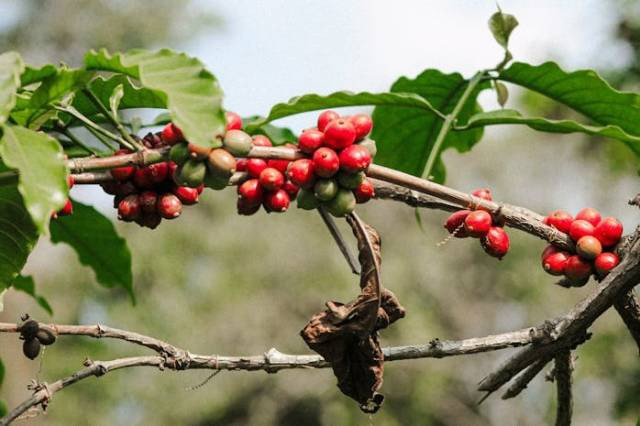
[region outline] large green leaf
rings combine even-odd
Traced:
[[[225,131],[225,116],[221,106],[222,92],[215,77],[205,69],[204,65],[197,59],[166,49],[155,52],[136,50],[121,54],[112,55],[103,49],[97,52],[91,50],[85,57],[86,69],[108,71],[125,74],[140,81],[143,87],[160,92],[166,96],[166,103],[174,123],[181,128],[186,138],[192,143],[203,146],[221,146],[220,139]]]
[[[20,275],[13,281],[12,286],[13,289],[21,291],[31,296],[38,304],[41,307],[50,315],[53,315],[53,311],[50,305],[46,299],[38,294],[35,289],[35,282],[31,276],[24,276]]]
[[[628,134],[640,136],[640,95],[634,93],[617,91],[613,88],[593,70],[581,70],[569,73],[563,70],[554,62],[549,62],[539,65],[532,65],[516,62],[499,74],[498,78],[530,89],[568,106],[600,125],[616,125]]]
[[[131,254],[125,239],[118,236],[112,222],[92,207],[74,201],[74,213],[69,216],[60,217],[51,222],[51,238],[54,243],[67,243],[75,250],[81,263],[92,268],[99,283],[106,287],[121,287],[127,290],[132,298],[134,298],[132,285]]]
[[[16,92],[20,84],[20,76],[24,68],[24,64],[19,54],[15,52],[8,52],[0,55],[0,125],[4,123],[7,119],[16,102]]]
[[[384,105],[376,107],[373,114],[374,128],[371,136],[377,142],[378,150],[376,157],[376,163],[409,173],[417,176],[421,176],[443,121],[440,117],[423,109]],[[414,79],[403,77],[396,81],[391,88],[391,92],[414,93],[424,98],[435,108],[445,114],[451,113],[469,83],[459,73],[447,74],[430,68]],[[440,151],[452,147],[461,152],[469,151],[482,135],[482,128],[476,128],[463,131],[449,132]],[[487,82],[478,85],[472,92],[458,116],[458,123],[465,123],[472,114],[482,111],[476,100],[479,91],[489,87]],[[444,167],[437,156],[434,168],[431,173],[435,182],[444,182]]]
[[[251,122],[246,125],[247,130],[251,132],[269,122],[285,117],[301,113],[329,108],[371,105],[383,105],[421,110],[424,113],[432,114],[437,112],[429,101],[414,93],[370,93],[366,92],[356,93],[341,91],[324,96],[315,94],[309,94],[295,97],[285,103],[280,103],[273,106],[268,116]]]
[[[23,197],[26,206],[32,218],[40,233],[46,233],[51,214],[63,207],[67,199],[68,191],[66,180],[67,169],[62,148],[56,140],[45,134],[17,126],[4,126],[4,132],[0,144],[0,157],[6,166],[19,171],[19,183],[18,188]]]
[[[90,80],[95,73],[80,69],[72,69],[62,68],[55,73],[43,79],[41,85],[33,92],[28,105],[28,109],[38,110],[46,107],[53,102],[61,100],[69,94],[74,92],[84,87]]]
[[[578,132],[596,136],[608,137],[622,141],[630,147],[634,153],[640,157],[640,136],[634,136],[627,133],[617,126],[612,125],[604,126],[596,126],[586,125],[570,120],[555,120],[537,117],[523,117],[518,111],[512,110],[494,110],[496,111],[484,112],[473,115],[465,126],[456,128],[459,130],[482,127],[489,125],[508,124],[518,124],[525,125],[533,129],[541,131],[557,133],[571,133]]]
[[[14,281],[22,269],[38,238],[38,232],[29,214],[24,206],[22,199],[16,187],[8,186],[0,186],[0,292]]]

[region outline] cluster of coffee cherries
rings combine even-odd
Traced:
[[[552,245],[547,246],[542,253],[542,265],[545,271],[552,275],[564,275],[573,287],[584,286],[588,281],[590,276],[594,273],[599,280],[607,275],[609,271],[619,263],[619,258],[614,252],[616,246],[620,240],[623,232],[623,227],[620,221],[613,217],[602,218],[599,212],[592,208],[584,208],[573,218],[568,212],[561,210],[554,211],[544,219],[544,223],[568,235],[575,243],[576,251],[572,253],[559,249]]]
[[[331,110],[320,113],[317,122],[317,127],[303,131],[298,140],[298,147],[307,157],[293,161],[288,167],[286,175],[295,184],[301,188],[296,201],[299,208],[310,210],[323,206],[333,216],[342,217],[352,212],[357,203],[365,203],[374,196],[374,187],[366,177],[365,172],[371,163],[376,151],[375,142],[365,137],[370,133],[373,124],[371,118],[364,114],[343,117]]]
[[[114,206],[118,212],[118,218],[123,221],[136,223],[141,226],[153,229],[157,227],[163,219],[174,219],[180,216],[184,205],[196,204],[204,187],[200,181],[193,180],[186,184],[187,180],[183,173],[177,173],[180,169],[177,163],[173,161],[155,163],[146,167],[126,166],[111,169],[110,173],[115,180],[101,183],[103,190],[109,194],[114,195]],[[160,148],[176,141],[181,135],[177,128],[170,123],[161,133],[154,134],[148,133],[141,142],[148,148]],[[124,155],[133,152],[127,149],[121,149],[114,155]],[[167,137],[168,132],[172,137]]]
[[[451,235],[460,238],[465,238],[470,237],[479,238],[482,247],[486,253],[493,257],[500,259],[506,255],[509,249],[510,243],[508,235],[503,228],[504,222],[493,217],[488,211],[480,209],[474,210],[459,210],[450,215],[445,222],[444,226]],[[485,200],[492,201],[492,195],[489,189],[484,188],[473,191],[472,195]]]
[[[242,130],[242,121],[238,118],[233,120],[228,120],[228,129],[224,138],[225,147],[238,156],[237,163],[237,171],[247,173],[249,178],[238,186],[237,212],[241,215],[252,215],[259,211],[261,206],[269,213],[282,213],[288,210],[291,201],[296,199],[300,188],[287,177],[287,170],[292,161],[280,159],[244,158],[253,146],[270,147],[274,145],[267,136],[261,135],[250,136]],[[284,144],[283,148],[297,149],[294,144]]]
[[[72,202],[69,197],[66,201],[65,206],[61,209],[51,214],[51,219],[56,219],[60,216],[67,216],[73,214],[73,206]],[[67,180],[67,185],[69,190],[74,186],[75,182],[73,176],[68,175]]]
[[[41,327],[37,321],[28,319],[19,327],[20,337],[24,341],[23,346],[23,352],[26,357],[32,360],[36,358],[40,352],[41,346],[44,345],[50,345],[55,342],[56,338],[52,331],[45,327]]]

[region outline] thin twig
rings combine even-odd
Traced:
[[[572,391],[572,370],[573,370],[570,350],[558,352],[555,358],[555,380],[557,388],[557,403],[556,426],[569,426],[571,422],[573,408]]]
[[[144,146],[134,139],[128,131],[124,127],[118,119],[118,117],[113,115],[102,103],[98,97],[90,90],[85,88],[82,91],[103,115],[118,131],[125,140],[130,144],[138,151],[144,149]]]
[[[500,398],[504,400],[513,398],[520,394],[545,366],[551,361],[552,357],[545,357],[540,359],[527,368],[524,372],[515,378],[512,384]],[[488,392],[487,396],[491,394]]]
[[[264,371],[268,373],[274,373],[286,369],[328,368],[329,364],[319,355],[291,355],[282,353],[273,348],[261,355],[241,356],[196,355],[155,338],[128,331],[100,325],[84,326],[49,324],[41,324],[51,329],[58,335],[88,336],[95,338],[109,338],[122,340],[154,350],[159,355],[124,358],[108,361],[87,361],[84,369],[51,384],[39,384],[31,397],[16,407],[0,420],[0,426],[7,425],[32,407],[40,405],[46,406],[55,393],[79,381],[92,376],[98,377],[115,370],[125,368],[147,366],[179,371],[189,369]],[[436,339],[426,344],[383,348],[385,361],[393,361],[424,358],[439,358],[479,353],[526,345],[538,340],[541,332],[534,327],[496,335],[453,341]],[[0,333],[18,333],[18,325],[11,323],[0,323]]]
[[[341,252],[345,258],[352,272],[358,276],[360,273],[360,267],[357,259],[350,249],[332,217],[327,212],[324,207],[319,206],[318,211],[322,219]]]

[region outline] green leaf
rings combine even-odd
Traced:
[[[413,108],[404,108],[396,106],[377,106],[373,113],[374,128],[371,136],[377,143],[376,163],[418,176],[422,174],[428,157],[443,122],[441,118],[426,110]],[[394,83],[391,92],[415,93],[425,99],[438,110],[446,114],[451,113],[469,83],[459,73],[445,74],[430,68],[422,73],[416,79],[401,78]],[[482,129],[468,129],[470,130],[449,133],[444,141],[441,152],[451,147],[463,152],[470,150],[482,137]],[[476,101],[479,91],[489,87],[489,82],[482,82],[472,91],[467,102],[460,112],[457,122],[464,123],[473,114],[482,111]],[[446,174],[439,155],[431,173],[435,182],[443,182]]]
[[[261,134],[267,136],[272,142],[276,146],[282,145],[286,143],[297,143],[297,136],[288,128],[275,126],[270,124],[265,124],[257,128],[253,127],[250,133],[252,135]],[[253,116],[244,119],[243,122],[256,122],[262,118],[258,116]]]
[[[489,21],[489,28],[497,42],[506,50],[508,49],[508,43],[511,33],[519,24],[515,16],[502,13],[500,10],[492,15]]]
[[[19,180],[18,189],[22,195],[26,206],[39,232],[46,233],[51,214],[64,206],[68,195],[66,179],[68,173],[64,158],[62,147],[56,140],[45,134],[17,126],[3,126],[4,133],[0,143],[0,156],[5,165],[19,171]]]
[[[16,187],[8,186],[0,186],[0,289],[9,287],[16,278],[23,267],[38,238],[37,230],[23,203],[22,198]]]
[[[616,125],[628,134],[640,136],[640,94],[619,91],[613,88],[593,70],[582,70],[569,73],[561,69],[556,63],[548,62],[537,66],[516,62],[499,74],[498,79],[522,86],[546,96],[569,107],[582,114],[599,125]]]
[[[41,85],[33,92],[28,105],[28,109],[38,110],[46,107],[53,102],[61,100],[70,94],[80,89],[86,85],[95,73],[80,69],[73,69],[61,68],[58,72],[43,79]]]
[[[111,111],[111,113],[114,117],[118,117],[118,111],[120,103],[124,95],[124,89],[122,84],[118,84],[114,89],[112,94],[109,99],[109,103]]]
[[[90,51],[85,57],[86,69],[117,72],[125,74],[140,81],[144,87],[163,93],[173,122],[180,127],[186,138],[192,143],[202,146],[211,147],[221,146],[220,140],[225,131],[225,116],[221,105],[222,99],[222,92],[215,77],[205,69],[204,65],[197,59],[165,49],[154,52],[139,50],[133,50],[126,53],[112,55],[103,49],[98,52]]]
[[[494,81],[494,88],[496,92],[496,96],[498,104],[502,107],[504,107],[508,100],[509,96],[509,94],[508,89],[506,85],[498,81]]]
[[[0,400],[0,417],[1,417],[5,416],[8,412],[8,409],[6,403],[2,400]]]
[[[634,136],[627,133],[619,127],[614,125],[604,126],[596,126],[586,125],[570,120],[555,120],[537,117],[522,117],[518,111],[506,109],[480,113],[473,115],[469,120],[466,125],[456,129],[467,129],[483,127],[488,125],[507,124],[518,124],[525,125],[535,130],[556,133],[571,133],[578,132],[596,136],[608,137],[622,141],[640,158],[640,136]]]
[[[340,91],[325,96],[314,94],[309,94],[295,97],[285,103],[280,103],[273,106],[268,116],[247,124],[245,127],[247,131],[252,132],[257,128],[272,121],[288,116],[306,112],[330,108],[372,105],[382,105],[398,107],[407,107],[412,110],[415,109],[419,110],[423,113],[427,112],[430,114],[439,113],[432,105],[429,101],[415,93],[377,93],[377,94],[366,92],[355,93],[344,91]]]
[[[119,110],[135,108],[166,108],[166,101],[164,96],[161,92],[135,86],[129,77],[122,75],[115,75],[108,78],[100,76],[97,77],[89,83],[88,88],[101,102],[104,105],[111,105],[111,97],[115,92],[117,87],[122,86],[123,93],[118,106]],[[91,117],[99,113],[95,106],[84,93],[78,92],[74,100],[73,105],[77,110],[87,117]]]
[[[2,125],[7,119],[16,102],[16,92],[20,84],[20,76],[24,68],[24,64],[19,54],[15,52],[8,52],[0,55],[0,125]]]
[[[3,363],[1,359],[0,360],[0,388],[2,385],[4,380],[5,374],[5,368]]]
[[[21,76],[21,86],[24,87],[30,85],[34,83],[40,82],[46,78],[54,75],[57,73],[57,69],[54,65],[48,64],[39,68],[35,68],[27,65]]]
[[[23,292],[33,297],[41,308],[42,307],[49,315],[53,315],[53,311],[50,305],[47,300],[43,297],[37,294],[35,288],[35,282],[31,276],[24,276],[20,275],[13,281],[12,286],[15,289]]]
[[[51,238],[54,243],[67,243],[75,250],[81,263],[92,268],[99,283],[106,287],[121,287],[127,290],[133,301],[134,297],[132,284],[131,255],[125,239],[117,234],[112,222],[92,207],[74,201],[74,213],[69,216],[63,216],[51,222]]]

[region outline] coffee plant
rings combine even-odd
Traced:
[[[113,196],[118,219],[153,230],[165,220],[178,220],[185,206],[196,205],[201,197],[215,197],[214,191],[237,190],[237,214],[282,213],[293,207],[320,213],[352,270],[359,275],[359,292],[350,303],[326,302],[326,309],[312,315],[300,336],[317,355],[288,355],[272,349],[260,356],[197,355],[153,337],[100,325],[44,324],[26,315],[15,323],[0,323],[0,332],[17,334],[27,358],[38,359],[45,345],[54,345],[59,336],[76,335],[118,339],[150,349],[155,355],[85,362],[84,369],[52,383],[31,383],[32,397],[10,410],[0,401],[0,425],[5,425],[33,410],[46,409],[55,393],[83,379],[126,368],[151,365],[161,369],[260,370],[270,372],[296,368],[332,368],[340,390],[357,402],[363,411],[373,413],[382,406],[383,362],[407,359],[452,356],[523,347],[494,371],[486,375],[477,387],[486,397],[509,384],[502,398],[515,398],[550,361],[555,364],[552,374],[557,386],[557,425],[571,423],[573,352],[590,338],[589,327],[613,306],[640,347],[640,305],[632,290],[640,279],[640,235],[636,229],[624,237],[621,222],[587,207],[574,216],[561,209],[546,215],[498,201],[487,187],[467,193],[445,186],[445,168],[440,155],[449,148],[468,153],[481,139],[485,126],[520,125],[544,133],[583,133],[621,142],[640,158],[640,94],[616,91],[593,70],[567,72],[551,61],[537,65],[513,61],[507,42],[518,21],[512,16],[498,11],[489,21],[490,30],[505,52],[499,65],[478,71],[470,78],[429,68],[414,78],[401,77],[384,93],[342,91],[327,95],[307,94],[273,106],[266,116],[242,116],[224,109],[222,91],[214,75],[197,59],[169,50],[110,53],[105,50],[88,51],[80,68],[49,64],[39,67],[26,66],[17,52],[0,54],[0,297],[10,287],[32,294],[41,306],[50,310],[46,300],[35,293],[33,278],[20,273],[39,238],[70,245],[84,264],[92,268],[100,285],[125,289],[134,298],[130,251],[109,220],[92,207],[70,199],[69,190],[75,185],[90,185]],[[501,334],[455,341],[435,339],[427,344],[382,348],[379,332],[405,316],[405,309],[380,278],[380,235],[357,214],[359,204],[384,198],[416,207],[449,211],[442,243],[456,244],[456,238],[477,238],[486,254],[501,260],[510,250],[508,227],[548,241],[541,257],[542,267],[567,288],[587,285],[592,277],[592,292],[570,310],[539,325]],[[509,85],[535,92],[580,113],[586,122],[527,116],[506,107]],[[280,118],[316,110],[318,118],[299,134],[271,124]],[[334,222],[343,218],[349,223],[358,246],[357,259]],[[493,90],[502,109],[485,112],[478,102],[479,93]],[[339,107],[374,106],[373,114],[341,115]],[[163,110],[155,119],[145,121],[131,114],[131,110]],[[247,220],[270,221],[267,216]],[[0,362],[0,382],[5,372]],[[640,196],[629,203],[640,205]]]

